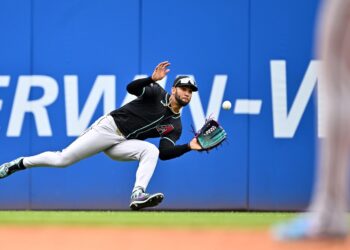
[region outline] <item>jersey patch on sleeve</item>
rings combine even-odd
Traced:
[[[174,126],[171,124],[167,124],[169,125],[160,125],[156,127],[157,130],[161,137],[162,136],[169,134],[172,131],[174,130]]]

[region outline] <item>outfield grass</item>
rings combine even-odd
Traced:
[[[70,225],[77,226],[81,225],[88,226],[107,226],[130,227],[136,226],[153,227],[177,227],[181,228],[186,227],[190,228],[194,227],[207,228],[262,228],[267,227],[274,223],[292,218],[294,214],[290,213],[261,213],[239,212],[135,212],[113,211],[0,211],[0,225]]]

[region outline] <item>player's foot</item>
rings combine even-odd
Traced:
[[[315,239],[336,240],[340,240],[346,238],[347,234],[347,229],[340,229],[336,231],[322,231],[312,227],[311,219],[307,215],[302,215],[286,223],[278,225],[272,229],[272,234],[273,238],[279,241],[289,241],[306,240]]]
[[[21,162],[22,161],[24,157],[20,157],[10,162],[5,163],[0,166],[0,178],[4,178],[12,174],[17,171],[22,170],[26,169],[25,168]]]
[[[131,201],[130,205],[129,205],[132,210],[139,210],[148,207],[152,207],[156,206],[161,203],[164,198],[164,195],[161,193],[150,194],[146,193],[141,189],[137,189],[139,190],[134,191],[131,197]]]

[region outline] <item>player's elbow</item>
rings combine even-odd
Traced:
[[[133,92],[133,88],[131,83],[129,83],[126,88],[126,89],[128,93],[132,93]]]
[[[159,159],[164,161],[165,160],[170,160],[171,159],[170,155],[165,152],[161,150],[160,149],[159,155]]]

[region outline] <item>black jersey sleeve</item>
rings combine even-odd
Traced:
[[[161,139],[159,145],[159,158],[162,160],[169,160],[178,157],[191,150],[188,144],[178,145],[174,145],[174,143],[166,137],[162,138]]]
[[[151,98],[157,96],[159,96],[162,91],[164,91],[161,86],[157,83],[153,81],[151,77],[147,77],[149,78],[144,78],[135,80],[128,84],[127,86],[127,90],[130,94],[143,98]]]
[[[151,83],[155,83],[154,82],[151,77],[146,77],[148,78],[143,78],[135,80],[131,82],[127,85],[127,92],[131,94],[136,96],[140,96],[143,94],[144,90],[145,87],[150,85]]]
[[[182,145],[176,145],[176,141],[180,138],[182,130],[181,127],[179,128],[174,130],[170,133],[162,136],[160,140],[159,147],[159,158],[162,160],[167,160],[175,158],[180,156],[189,151],[190,151],[190,147],[186,144]]]

